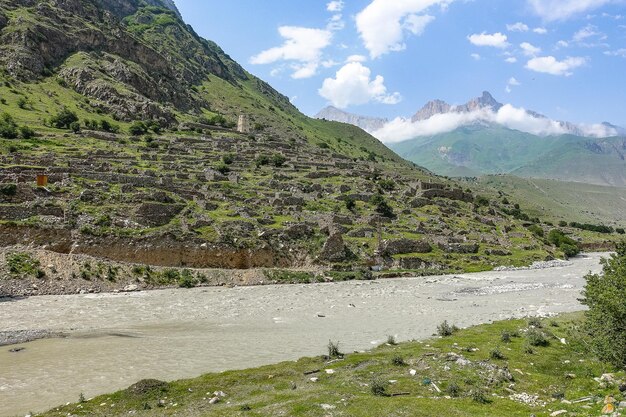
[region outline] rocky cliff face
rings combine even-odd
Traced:
[[[419,121],[426,120],[437,114],[444,114],[450,112],[451,106],[447,103],[441,100],[434,100],[429,102],[413,116],[411,120],[414,122]]]

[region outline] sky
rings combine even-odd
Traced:
[[[438,98],[453,104],[461,104],[487,90],[500,102],[510,104],[516,109],[531,109],[554,119],[590,124],[606,121],[626,127],[626,0],[265,0],[175,0],[183,17],[200,35],[217,43],[248,71],[266,81],[288,97],[304,114],[313,115],[329,104],[356,113],[393,119],[398,116],[410,117],[429,100]]]

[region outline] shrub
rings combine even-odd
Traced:
[[[17,138],[18,134],[17,126],[12,116],[7,113],[0,114],[0,137],[8,139],[13,139]]]
[[[461,393],[461,389],[459,385],[455,382],[453,381],[448,384],[448,385],[446,389],[447,394],[451,396],[452,397],[458,397]]]
[[[287,159],[286,158],[284,155],[280,154],[277,153],[272,156],[271,161],[272,165],[273,165],[276,167],[282,167],[285,163]]]
[[[608,258],[602,260],[603,274],[590,274],[585,277],[586,283],[581,302],[589,308],[586,313],[586,328],[592,337],[591,343],[593,350],[601,359],[610,363],[617,367],[622,368],[626,367],[626,301],[626,252],[626,241],[617,244],[617,253]]]
[[[394,213],[392,208],[386,201],[382,194],[376,194],[371,197],[370,203],[375,207],[375,211],[383,217],[392,218],[394,217]]]
[[[493,359],[498,360],[502,360],[506,359],[505,355],[502,352],[499,347],[494,347],[490,352],[490,358]]]
[[[178,281],[178,283],[179,287],[184,288],[193,288],[198,285],[198,281],[189,270],[183,270]]]
[[[477,196],[474,201],[474,204],[479,207],[482,206],[486,207],[490,205],[490,202],[488,198],[483,196]]]
[[[568,223],[567,225],[567,222],[562,220],[563,221],[559,221],[558,225],[560,226],[558,227],[567,227]]]
[[[389,335],[387,338],[387,344],[394,346],[397,345],[397,342],[394,336],[393,335]]]
[[[394,190],[396,185],[395,182],[391,179],[383,179],[378,182],[379,187],[383,190],[388,191],[392,191]]]
[[[55,115],[50,118],[50,124],[54,127],[60,129],[69,129],[73,122],[78,122],[79,119],[75,112],[72,111],[65,107],[60,110]]]
[[[329,340],[329,342],[327,346],[328,352],[328,357],[331,358],[342,358],[344,355],[340,352],[339,347],[339,342],[333,342]]]
[[[580,251],[579,247],[577,242],[564,234],[561,230],[557,229],[552,229],[549,233],[547,238],[548,242],[558,247],[564,252],[567,257],[571,257],[577,255]]]
[[[511,333],[505,330],[501,332],[501,341],[505,343],[510,343],[511,341]]]
[[[388,383],[386,381],[379,377],[375,377],[372,381],[370,385],[370,388],[373,395],[378,396],[388,396],[387,392],[386,391]]]
[[[617,228],[615,229],[618,234],[622,235],[626,234],[626,230],[623,228]]]
[[[487,404],[491,402],[487,395],[483,390],[479,388],[474,388],[470,393],[470,398],[475,402],[482,404]]]
[[[26,253],[12,253],[6,257],[7,266],[10,274],[17,276],[34,276],[40,278],[46,275],[40,268],[40,262]]]
[[[35,135],[35,131],[31,128],[27,126],[20,126],[18,130],[19,130],[19,136],[24,139],[30,139],[34,137]]]
[[[255,160],[255,164],[257,168],[261,166],[269,165],[270,159],[267,155],[259,155]]]
[[[81,129],[80,124],[79,122],[72,122],[69,127],[74,133],[76,133],[80,132]]]
[[[0,187],[0,194],[2,194],[6,196],[12,196],[16,195],[17,191],[17,185],[15,184],[1,184]]]
[[[536,224],[533,224],[528,227],[528,230],[536,236],[539,237],[544,237],[544,231],[542,227]]]
[[[537,328],[541,328],[542,327],[542,323],[540,319],[537,317],[532,317],[527,322],[529,326]]]
[[[221,162],[217,164],[215,168],[216,170],[217,171],[224,175],[228,174],[231,170],[229,166],[222,162]]]
[[[397,366],[405,366],[406,364],[403,357],[399,355],[394,355],[391,361],[392,365]]]
[[[442,322],[438,327],[437,325],[437,334],[440,336],[445,337],[450,336],[459,330],[458,326],[453,325],[449,325],[447,321]]]
[[[550,345],[549,341],[543,331],[533,328],[532,328],[527,331],[526,335],[526,339],[528,344],[533,347],[545,347]]]
[[[350,197],[345,200],[345,206],[347,210],[352,211],[356,208],[356,201],[352,198]]]
[[[227,165],[231,165],[234,162],[235,158],[235,154],[231,153],[227,153],[222,156],[222,162]]]
[[[129,128],[129,133],[134,136],[140,136],[146,134],[148,130],[148,128],[143,122],[139,121],[134,121]]]

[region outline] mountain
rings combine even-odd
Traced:
[[[474,205],[475,195],[468,189],[407,162],[366,132],[349,124],[306,117],[275,89],[246,71],[213,42],[202,39],[180,17],[171,2],[130,0],[0,0],[0,254],[31,266],[11,269],[0,263],[0,294],[29,294],[115,290],[131,284],[142,288],[203,283],[248,283],[341,279],[369,276],[368,266],[376,263],[417,273],[490,269],[495,265],[525,263],[561,254],[535,237],[495,199],[489,206]],[[61,264],[52,268],[46,251],[52,251]],[[307,274],[289,268],[309,268]],[[375,239],[379,230],[386,240]]]
[[[480,176],[486,174],[510,174],[522,177],[555,179],[593,184],[626,187],[626,138],[619,137],[605,138],[588,138],[572,135],[563,135],[542,137],[496,125],[476,125],[458,128],[452,132],[429,136],[421,137],[391,145],[392,149],[402,156],[441,175],[456,176]]]
[[[389,120],[387,119],[364,116],[360,116],[343,111],[332,106],[328,106],[317,113],[314,117],[317,119],[323,119],[345,123],[357,126],[366,131],[371,132],[381,129]]]

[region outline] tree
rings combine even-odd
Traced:
[[[129,133],[134,136],[140,136],[146,134],[148,130],[147,126],[142,122],[140,121],[134,121],[129,128]]]
[[[383,217],[392,218],[394,217],[393,209],[389,205],[382,194],[376,194],[371,197],[370,203],[375,206],[375,211]]]
[[[590,274],[585,277],[587,282],[583,293],[583,297],[580,301],[590,309],[586,313],[586,321],[585,325],[591,337],[591,346],[599,358],[620,368],[626,368],[626,241],[618,244],[617,252],[608,259],[602,259],[603,274]]]
[[[53,127],[60,129],[69,129],[72,123],[79,121],[77,114],[65,107],[59,111],[56,115],[51,117],[50,122]]]
[[[548,235],[548,242],[556,246],[563,251],[565,255],[569,258],[577,255],[580,251],[579,247],[577,242],[571,238],[565,235],[561,230],[557,229],[552,229]]]
[[[8,139],[13,139],[17,138],[18,134],[17,125],[13,119],[12,116],[7,113],[0,114],[0,137]]]
[[[35,135],[35,131],[31,128],[27,126],[20,126],[19,129],[20,137],[24,139],[30,139],[34,137]]]
[[[282,167],[285,163],[287,159],[286,158],[284,155],[277,153],[272,156],[271,161],[272,165],[273,165],[278,168]]]

